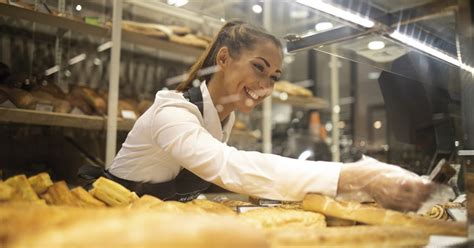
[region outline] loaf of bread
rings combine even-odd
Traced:
[[[73,189],[72,188],[71,192],[76,198],[76,199],[80,201],[80,205],[84,207],[106,207],[106,205],[105,203],[100,201],[95,198],[88,192],[83,188],[81,187],[77,187]]]
[[[170,37],[170,41],[185,45],[193,46],[201,48],[208,48],[206,47],[210,44],[209,43],[203,40],[196,37],[196,36],[192,34],[188,34],[183,36],[175,35],[171,35]]]
[[[107,109],[107,105],[105,101],[92,89],[88,87],[84,86],[77,86],[72,89],[70,93],[73,97],[82,99],[84,101],[93,109],[95,113],[101,115],[105,114]]]
[[[258,228],[269,229],[279,228],[296,227],[315,227],[322,228],[326,227],[325,216],[321,214],[308,211],[299,210],[291,209],[287,209],[275,207],[269,207],[267,208],[261,208],[249,211],[239,214],[239,218],[243,221],[252,225]]]
[[[93,110],[92,108],[81,96],[69,94],[70,95],[66,95],[65,99],[69,102],[72,107],[74,108],[74,107],[82,111],[82,113],[86,114],[87,115],[92,115],[94,111]]]
[[[29,177],[28,180],[30,184],[36,193],[39,194],[45,193],[49,187],[53,185],[53,183],[48,173],[43,172],[33,176]]]
[[[35,109],[37,101],[33,95],[27,91],[17,88],[7,86],[3,85],[0,85],[0,91],[1,91],[8,96],[8,98],[16,107],[24,109]]]
[[[30,184],[28,180],[24,174],[19,175],[8,178],[5,182],[5,183],[14,189],[12,200],[19,201],[35,201],[39,200],[39,198]]]
[[[123,22],[122,20],[122,25],[123,29],[128,31],[135,32],[154,37],[163,39],[168,38],[168,34],[167,33],[162,31],[162,28],[159,27],[162,25],[147,23],[143,23],[126,20],[124,20]]]
[[[318,212],[326,215],[373,225],[396,226],[415,227],[430,234],[441,235],[466,236],[466,223],[456,222],[449,222],[429,219],[425,217],[407,214],[391,210],[370,206],[365,206],[357,202],[338,201],[330,197],[317,194],[309,194],[304,198],[303,207],[305,210]]]
[[[410,227],[371,226],[354,226],[350,227],[331,227],[322,229],[320,228],[292,228],[276,229],[269,231],[267,240],[270,240],[272,248],[285,247],[345,247],[349,248],[356,247],[371,247],[375,248],[386,247],[421,247],[426,245],[430,239],[428,234],[416,228]]]
[[[60,205],[73,206],[80,207],[83,205],[78,200],[71,192],[68,187],[65,181],[59,181],[50,186],[45,193],[40,196],[49,204],[56,205]]]
[[[138,199],[138,196],[133,192],[132,192],[123,186],[113,181],[103,177],[98,178],[93,184],[93,188],[89,192],[96,198],[104,202],[108,205],[113,207],[126,206],[132,202]]]
[[[297,96],[308,97],[312,97],[313,93],[309,90],[303,87],[294,84],[289,82],[290,81],[283,81],[283,80],[276,83],[275,82],[274,90],[282,92],[286,92],[288,95]]]

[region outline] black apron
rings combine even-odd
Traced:
[[[136,192],[137,195],[141,196],[145,194],[151,195],[159,198],[163,200],[174,200],[184,202],[196,199],[198,195],[210,187],[211,183],[208,182],[200,178],[188,170],[183,168],[175,179],[167,182],[157,183],[138,182],[127,180],[117,177],[106,170],[102,174],[103,176],[120,184],[132,191]],[[200,87],[193,87],[182,94],[186,100],[196,105],[203,116],[204,112],[202,94]]]

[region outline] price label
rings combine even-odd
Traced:
[[[137,118],[137,117],[134,111],[127,110],[123,110],[121,111],[122,113],[122,117],[126,119],[131,119],[136,120]]]
[[[79,109],[80,108],[74,107],[70,113],[72,114],[81,115],[85,115],[84,112]]]

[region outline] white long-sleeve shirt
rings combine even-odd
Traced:
[[[203,95],[204,117],[194,104],[187,101],[180,92],[172,91],[158,91],[154,103],[136,122],[109,169],[111,173],[118,177],[129,180],[156,183],[168,181],[174,179],[183,167],[207,181],[234,192],[269,199],[292,201],[301,200],[308,193],[319,193],[332,196],[336,195],[341,164],[333,162],[309,161],[297,160],[276,155],[257,152],[239,150],[226,144],[235,120],[235,116],[233,112],[222,125],[205,83],[201,83],[201,90]]]

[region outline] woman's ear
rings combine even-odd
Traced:
[[[216,58],[216,63],[221,69],[225,69],[228,64],[230,56],[229,54],[229,50],[228,48],[224,46],[225,47],[221,47],[217,53]]]

